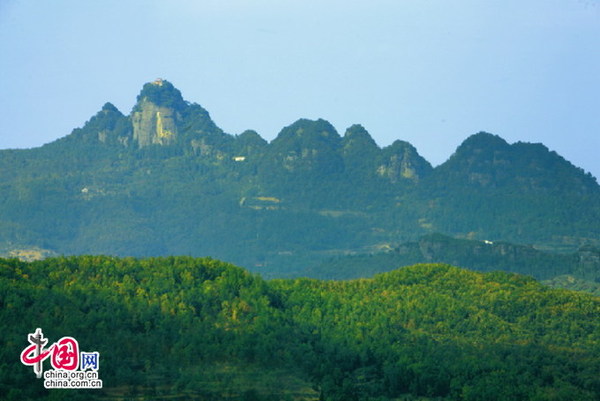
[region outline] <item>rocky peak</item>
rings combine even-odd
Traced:
[[[83,127],[74,129],[71,134],[63,138],[57,140],[56,143],[67,143],[71,145],[76,145],[85,144],[95,146],[99,143],[107,145],[127,145],[131,134],[131,128],[129,119],[125,116],[111,103],[106,102],[99,112],[98,112],[85,123]]]
[[[460,145],[452,156],[444,163],[439,167],[439,171],[443,171],[459,180],[465,180],[470,185],[481,187],[496,187],[501,182],[505,180],[509,177],[511,168],[511,146],[503,139],[499,136],[484,132],[480,132],[469,137]]]
[[[181,112],[186,108],[187,104],[183,99],[180,91],[175,88],[169,81],[158,79],[154,81],[145,84],[137,98],[137,102],[132,112],[131,117],[133,128],[133,138],[140,148],[153,144],[166,145],[174,143],[177,137],[178,131],[178,123],[181,119]]]
[[[534,190],[541,191],[563,191],[568,188],[575,193],[586,193],[597,192],[598,187],[592,176],[585,173],[542,144],[523,143],[519,142],[511,145],[498,136],[487,133],[481,132],[466,139],[457,149],[450,159],[438,168],[439,175],[458,183],[475,187],[492,187],[513,186],[525,192]]]
[[[181,92],[176,88],[169,81],[159,78],[154,81],[144,84],[144,85],[140,93],[137,97],[137,102],[135,107],[134,105],[134,111],[137,111],[138,106],[145,102],[148,102],[160,107],[170,108],[180,112],[184,109],[187,104],[183,98]]]
[[[235,137],[234,145],[235,157],[242,157],[244,158],[250,155],[256,154],[264,150],[268,145],[267,141],[262,138],[256,131],[252,130],[247,130]]]
[[[300,119],[291,125],[284,128],[274,140],[269,144],[269,151],[274,158],[282,163],[284,168],[289,171],[299,170],[306,170],[337,171],[343,169],[343,164],[339,152],[341,137],[330,123],[322,119],[316,120]]]
[[[322,119],[316,120],[300,119],[289,126],[285,127],[271,143],[270,145],[273,150],[279,153],[284,153],[288,154],[293,153],[301,157],[306,158],[312,153],[321,149],[326,150],[337,150],[340,144],[341,138],[332,125],[328,122]]]
[[[396,183],[405,180],[416,182],[427,175],[432,171],[432,166],[424,158],[420,156],[415,148],[409,143],[404,141],[396,140],[390,146],[386,147],[382,150],[381,160],[377,168],[377,172],[380,176],[388,178],[392,183]]]
[[[376,169],[377,161],[382,151],[371,136],[363,126],[356,124],[347,129],[342,140],[342,155],[344,159],[345,166],[345,170],[349,175],[355,179],[370,179]]]
[[[358,124],[354,124],[346,130],[343,139],[343,145],[344,153],[353,151],[351,149],[361,149],[365,150],[370,149],[380,149],[376,143],[368,132],[362,125]]]

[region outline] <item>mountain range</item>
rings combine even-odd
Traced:
[[[366,129],[357,123],[340,135],[328,121],[301,119],[284,128],[270,143],[252,129],[235,136],[222,131],[202,106],[184,100],[179,90],[166,80],[158,79],[144,85],[131,112],[127,116],[109,102],[81,128],[74,129],[71,134],[39,148],[0,151],[0,250],[1,254],[33,258],[46,255],[97,254],[138,257],[168,255],[210,256],[232,262],[267,276],[294,276],[330,257],[388,251],[432,233],[441,233],[457,238],[489,242],[506,241],[555,252],[575,252],[582,247],[600,246],[600,187],[595,178],[543,145],[519,142],[512,144],[493,134],[482,132],[469,136],[443,164],[434,168],[407,142],[399,140],[383,148],[377,145]]]

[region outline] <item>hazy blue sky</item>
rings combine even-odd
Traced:
[[[327,118],[341,134],[353,123],[361,123],[382,147],[397,139],[409,141],[434,165],[444,162],[467,136],[483,130],[497,134],[509,141],[542,142],[581,168],[600,176],[600,2],[575,0],[512,1],[342,0],[198,0],[143,1],[113,0],[0,0],[0,148],[39,146],[70,133],[73,128],[80,127],[109,100],[128,115],[143,84],[158,77],[166,78],[181,90],[185,99],[203,105],[222,129],[233,135],[252,128],[271,141],[283,127],[300,118]]]

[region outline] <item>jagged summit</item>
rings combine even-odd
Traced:
[[[424,159],[410,143],[400,140],[396,140],[389,146],[382,150],[382,161],[377,171],[379,175],[386,177],[394,184],[404,179],[405,180],[417,181],[429,175],[433,169],[430,163]]]
[[[182,118],[181,113],[187,105],[182,96],[180,91],[175,88],[169,81],[159,79],[145,84],[137,98],[137,102],[133,109],[131,116],[133,127],[133,138],[140,148],[153,144],[168,145],[176,141],[178,133],[178,124]]]
[[[342,137],[327,120],[300,119],[282,129],[276,138],[269,143],[252,130],[236,136],[224,133],[211,118],[208,112],[198,104],[187,102],[177,88],[167,80],[159,78],[144,84],[130,115],[125,117],[113,104],[108,103],[80,129],[75,129],[66,142],[75,145],[78,140],[95,147],[97,143],[132,148],[145,148],[151,146],[170,147],[180,154],[188,152],[200,156],[240,160],[251,155],[251,160],[262,158],[271,159],[275,164],[288,171],[344,171],[350,175],[365,177],[379,176],[394,184],[409,181],[416,182],[436,171],[436,176],[464,178],[472,184],[497,186],[515,179],[524,185],[527,179],[520,179],[524,171],[536,171],[535,185],[553,186],[551,170],[560,170],[565,177],[579,177],[577,186],[591,188],[597,186],[594,178],[578,170],[574,175],[572,165],[540,144],[518,143],[511,145],[499,136],[482,131],[467,138],[447,161],[435,169],[407,142],[397,140],[390,146],[380,148],[365,128],[358,123],[349,127]]]

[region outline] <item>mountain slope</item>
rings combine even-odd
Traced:
[[[421,205],[430,205],[422,212],[435,230],[468,238],[503,240],[518,243],[528,243],[559,249],[573,249],[574,244],[597,243],[600,217],[600,189],[595,178],[587,174],[541,144],[518,143],[510,145],[496,135],[480,133],[470,137],[463,142],[449,160],[435,169],[429,180],[423,183],[417,195]]]
[[[563,276],[572,277],[573,283],[577,280],[583,280],[594,289],[593,283],[600,283],[600,249],[588,246],[571,253],[556,253],[542,251],[529,246],[511,244],[506,242],[499,242],[458,239],[439,234],[428,234],[414,241],[400,243],[394,249],[383,252],[345,256],[331,258],[309,267],[303,272],[305,276],[321,279],[342,280],[371,277],[375,274],[385,272],[398,267],[421,263],[444,263],[483,272],[504,271],[529,275],[539,280],[550,280],[556,277],[564,278],[554,282],[563,289],[568,282]]]

